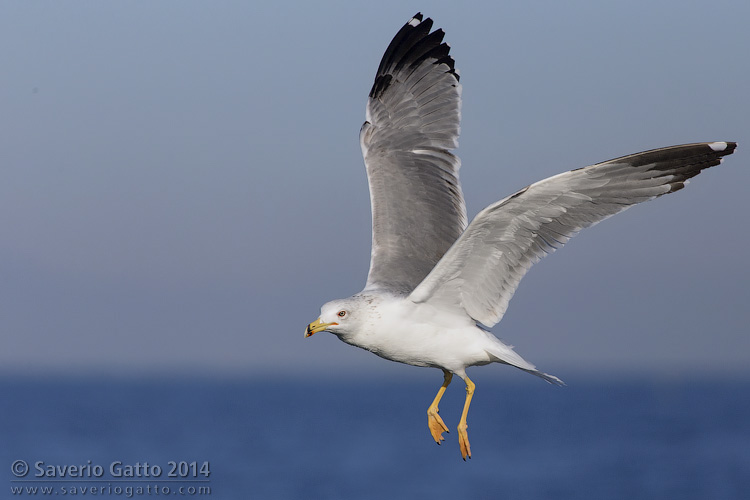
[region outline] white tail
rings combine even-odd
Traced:
[[[552,384],[560,386],[566,385],[562,380],[557,377],[538,371],[535,366],[527,361],[514,351],[512,347],[503,343],[489,332],[484,332],[494,340],[493,345],[491,349],[484,349],[489,354],[493,361],[514,366],[533,375],[537,376]]]

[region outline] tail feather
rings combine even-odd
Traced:
[[[495,340],[490,349],[484,349],[492,359],[493,362],[497,362],[514,366],[526,372],[541,378],[551,384],[562,386],[566,385],[562,380],[555,376],[537,370],[535,366],[527,361],[512,349],[514,348],[503,343],[489,332],[488,336]]]
[[[562,380],[555,376],[545,373],[539,371],[535,369],[531,370],[523,369],[525,371],[531,374],[539,377],[551,384],[559,386],[565,386],[566,384]]]

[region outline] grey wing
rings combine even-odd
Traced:
[[[435,268],[409,297],[416,302],[427,302],[440,307],[458,309],[484,325],[491,326],[500,321],[520,281],[531,266],[543,257],[561,247],[578,232],[634,205],[683,188],[690,178],[699,174],[702,170],[719,164],[722,157],[733,153],[736,143],[716,142],[669,147],[631,155],[560,174],[533,184],[483,210],[471,223],[464,234],[445,255]]]
[[[459,159],[449,151],[457,147],[460,121],[460,100],[461,88],[447,44],[443,42],[444,32],[439,29],[431,33],[432,21],[417,14],[397,33],[383,56],[367,103],[366,120],[359,135],[369,183],[372,213],[372,254],[366,289],[385,289],[397,293],[408,294],[418,285],[465,229],[467,222],[465,206],[458,178]]]

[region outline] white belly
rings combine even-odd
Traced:
[[[490,334],[478,328],[468,317],[464,318],[442,314],[438,311],[429,310],[419,305],[401,303],[388,307],[381,306],[379,318],[358,331],[355,335],[341,338],[346,342],[372,352],[377,355],[387,359],[411,365],[442,368],[452,371],[461,371],[468,366],[491,363],[492,359],[485,349],[499,341]]]

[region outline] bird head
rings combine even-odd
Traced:
[[[336,335],[343,341],[348,342],[364,330],[371,329],[380,317],[374,307],[382,300],[378,297],[363,293],[359,293],[348,298],[330,301],[322,306],[320,316],[317,320],[309,324],[306,329],[305,338],[321,331],[327,331]]]
[[[309,337],[318,332],[323,331],[328,331],[335,334],[341,333],[345,331],[350,322],[352,313],[351,305],[345,300],[335,300],[322,305],[320,317],[315,321],[309,324],[306,329],[305,337]]]

